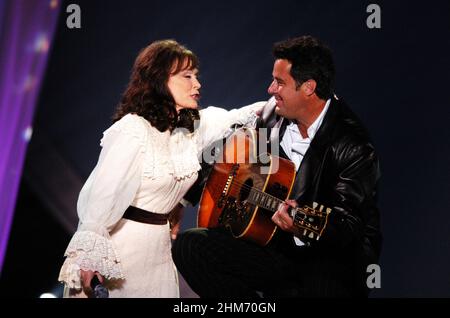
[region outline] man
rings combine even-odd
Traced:
[[[344,103],[333,96],[334,66],[331,51],[316,39],[310,36],[304,36],[275,44],[273,51],[275,59],[273,70],[273,81],[267,90],[276,100],[275,108],[268,103],[261,116],[258,127],[270,128],[270,138],[280,138],[279,155],[293,161],[298,171],[288,203],[282,204],[271,220],[282,230],[264,247],[232,237],[226,229],[193,229],[179,235],[173,246],[172,252],[175,263],[183,276],[194,291],[202,297],[238,296],[345,297],[366,297],[369,293],[366,285],[367,265],[378,262],[381,246],[381,235],[379,225],[379,214],[376,204],[376,188],[379,177],[378,159],[366,131],[358,119]],[[318,241],[309,242],[289,215],[287,206],[310,205],[314,202],[332,209],[322,236]]]

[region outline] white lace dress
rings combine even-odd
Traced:
[[[192,134],[181,130],[160,132],[142,117],[132,114],[126,115],[106,130],[100,144],[102,148],[98,162],[82,189],[79,196],[77,207],[80,223],[65,252],[66,259],[60,271],[59,280],[65,283],[66,288],[65,295],[70,290],[72,296],[86,296],[81,292],[80,269],[97,271],[107,278],[105,285],[110,289],[110,297],[179,297],[179,289],[177,272],[171,256],[171,244],[169,224],[163,225],[145,224],[121,218],[124,212],[130,205],[152,212],[165,214],[172,210],[195,181],[200,168],[199,159],[203,150],[217,140],[223,138],[233,123],[247,125],[256,119],[255,111],[260,110],[266,102],[260,102],[242,108],[229,111],[214,107],[209,107],[200,111],[200,125]]]

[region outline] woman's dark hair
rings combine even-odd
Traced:
[[[317,84],[316,89],[316,93],[318,97],[325,100],[329,98],[333,95],[333,90],[335,74],[335,67],[330,49],[314,37],[310,36],[299,37],[276,43],[273,48],[273,54],[276,59],[285,59],[292,63],[290,74],[295,79],[298,88],[304,82],[310,79],[315,80]]]
[[[131,78],[113,117],[113,122],[117,121],[129,113],[134,113],[143,117],[161,132],[179,127],[187,128],[191,133],[194,129],[194,120],[199,119],[199,111],[195,109],[181,109],[177,115],[176,107],[174,99],[169,90],[167,84],[171,74],[175,74],[186,69],[192,70],[199,67],[198,60],[194,53],[173,40],[160,40],[152,43],[141,51],[136,59],[132,71]]]

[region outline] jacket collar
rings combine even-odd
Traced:
[[[311,184],[318,186],[318,182],[312,182],[319,179],[322,171],[322,166],[332,138],[333,128],[334,125],[338,116],[340,105],[339,101],[333,97],[331,100],[329,108],[319,129],[313,139],[304,157],[297,173],[295,182],[294,183],[294,187],[291,193],[291,198],[299,199],[306,194],[307,189],[316,192],[315,190],[310,188]]]

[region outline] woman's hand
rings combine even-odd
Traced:
[[[95,274],[97,276],[101,284],[102,282],[103,284],[104,279],[102,275],[101,275],[97,272],[80,270],[80,276],[81,282],[84,292],[88,295],[92,294],[92,289],[90,285],[92,280]]]
[[[171,231],[171,236],[172,240],[175,240],[179,231],[181,223],[182,218],[184,213],[184,207],[179,202],[172,210],[169,215],[169,220]]]

